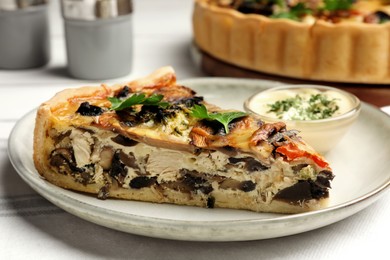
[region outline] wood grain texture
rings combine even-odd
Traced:
[[[201,58],[200,66],[203,71],[210,76],[244,78],[261,79],[277,81],[289,84],[314,84],[331,86],[343,89],[354,94],[363,101],[374,105],[378,107],[385,106],[390,104],[390,84],[375,85],[371,84],[349,83],[340,83],[321,81],[314,81],[297,79],[272,75],[258,72],[238,67],[219,60],[203,52],[200,52]]]

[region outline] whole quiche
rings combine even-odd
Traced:
[[[271,74],[303,79],[340,82],[352,82],[376,84],[390,84],[390,0],[384,0],[235,0],[195,0],[195,6],[193,16],[194,39],[196,46],[213,57],[228,63],[247,69]]]

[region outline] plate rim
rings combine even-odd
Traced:
[[[259,219],[223,220],[201,220],[197,221],[193,220],[176,220],[147,216],[142,216],[134,214],[106,208],[86,203],[62,193],[55,193],[56,190],[64,191],[63,189],[45,181],[37,172],[33,172],[37,176],[29,175],[30,171],[23,172],[24,167],[17,165],[17,160],[14,156],[16,149],[12,143],[15,142],[16,134],[21,124],[34,116],[36,108],[27,113],[17,121],[10,134],[8,140],[8,156],[13,166],[21,178],[26,182],[38,193],[59,207],[75,215],[78,215],[69,209],[65,209],[63,204],[72,205],[73,209],[77,208],[77,204],[84,204],[86,208],[98,214],[94,217],[106,216],[108,212],[111,217],[114,212],[116,219],[122,219],[124,215],[131,217],[131,222],[143,222],[145,225],[157,223],[161,223],[171,228],[180,225],[190,226],[194,228],[207,228],[219,226],[226,226],[227,223],[232,224],[238,224],[241,226],[257,224],[257,225],[278,224],[287,221],[292,221],[304,218],[317,217],[323,215],[331,214],[346,208],[351,208],[351,212],[337,220],[326,223],[315,228],[310,228],[303,231],[288,233],[284,235],[257,237],[258,238],[244,237],[240,239],[213,238],[212,240],[195,236],[191,239],[184,239],[173,236],[171,237],[149,235],[155,237],[183,240],[210,241],[236,241],[253,240],[276,237],[280,237],[304,232],[328,225],[350,216],[359,211],[365,208],[385,194],[390,186],[390,176],[379,186],[363,195],[343,203],[314,211],[288,215],[281,215]],[[273,81],[252,79],[240,79],[220,77],[199,77],[201,78],[188,79],[177,81],[180,83],[197,82],[206,83],[211,81],[220,83],[227,82],[232,85],[235,82],[240,82],[251,83],[253,88],[261,88],[259,85],[268,83],[275,86],[282,83]],[[390,125],[390,118],[384,112],[369,104],[362,102],[362,110],[369,110],[381,113],[387,118],[389,118],[389,127]],[[49,186],[44,190],[60,201],[55,201],[46,194],[44,194],[40,188],[44,188],[44,184]],[[142,233],[138,234],[148,236],[148,234]],[[68,201],[63,202],[64,196]],[[104,226],[104,224],[91,221]],[[270,86],[261,86],[267,88]],[[124,221],[125,224],[130,222]],[[133,233],[137,234],[136,232],[128,232]],[[364,205],[358,204],[363,203]]]

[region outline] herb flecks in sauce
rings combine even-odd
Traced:
[[[282,100],[279,100],[274,103],[267,105],[271,108],[268,112],[277,114],[276,115],[279,119],[292,120],[313,120],[324,119],[329,118],[333,116],[335,112],[339,110],[339,106],[337,104],[336,99],[329,99],[326,95],[320,94],[312,94],[308,99],[298,94],[295,97]]]

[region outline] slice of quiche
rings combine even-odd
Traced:
[[[300,138],[295,130],[286,130],[284,123],[266,123],[255,117],[238,111],[224,110],[207,103],[190,88],[176,84],[176,75],[171,67],[163,67],[145,78],[122,85],[77,88],[64,90],[40,106],[37,113],[34,137],[34,160],[37,170],[47,181],[64,188],[94,194],[100,199],[115,198],[161,203],[198,206],[211,208],[216,207],[251,210],[258,212],[295,213],[323,208],[326,204],[329,196],[330,182],[334,177],[326,161]]]

